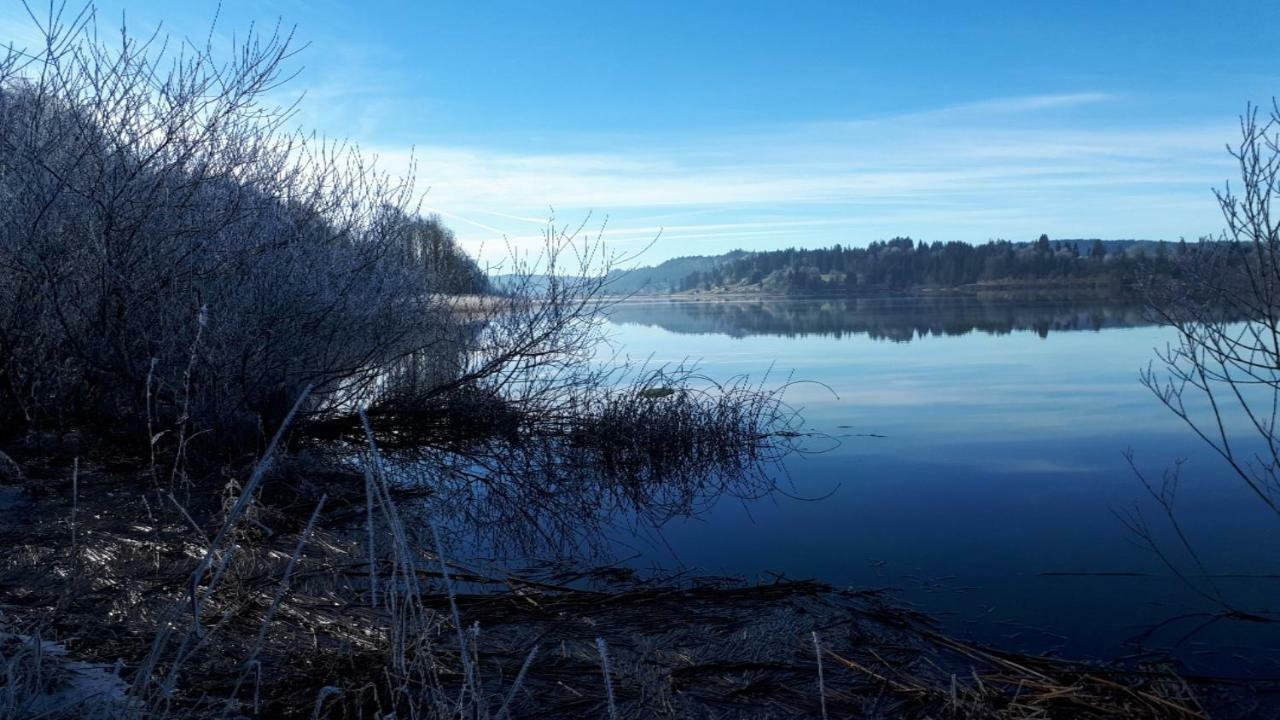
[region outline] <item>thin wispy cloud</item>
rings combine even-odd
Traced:
[[[999,112],[1004,113],[1033,111],[1090,105],[1117,100],[1118,96],[1110,93],[1094,92],[1049,94],[997,99],[953,106],[939,112],[946,114],[965,111],[972,112]]]
[[[495,240],[535,244],[553,206],[557,218],[571,222],[590,212],[610,218],[607,238],[626,249],[663,235],[645,260],[745,246],[857,244],[902,233],[934,240],[1025,239],[1046,231],[1058,236],[1192,237],[1215,229],[1215,207],[1210,189],[1230,176],[1231,166],[1221,147],[1234,130],[1230,124],[1134,129],[1110,126],[1105,111],[1067,124],[1056,117],[1062,110],[1111,105],[1122,100],[1104,92],[994,99],[867,121],[784,125],[705,138],[642,140],[619,152],[520,152],[480,147],[423,146],[415,149],[419,185],[430,188],[426,205],[455,220],[460,237],[470,247],[502,247]],[[408,168],[409,148],[381,148],[377,152],[389,168]],[[648,221],[648,217],[677,216],[669,223]]]

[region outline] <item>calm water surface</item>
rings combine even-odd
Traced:
[[[1131,448],[1140,469],[1154,477],[1183,457],[1182,520],[1212,571],[1226,576],[1279,573],[1280,527],[1137,379],[1172,334],[1146,323],[1140,307],[941,299],[881,301],[635,302],[617,307],[611,314],[612,336],[633,357],[672,362],[695,360],[713,377],[772,372],[822,383],[795,385],[786,397],[804,412],[805,429],[830,438],[807,442],[818,453],[790,457],[778,476],[788,494],[748,503],[723,498],[701,517],[670,523],[659,533],[618,538],[639,564],[756,577],[819,578],[836,584],[898,588],[900,597],[941,618],[949,630],[1018,649],[1082,656],[1135,652],[1130,639],[1155,622],[1210,609],[1127,531],[1116,512],[1140,506],[1162,528],[1122,453]],[[1195,671],[1263,674],[1280,673],[1280,631],[1222,621],[1180,643],[1178,653]],[[1218,578],[1221,588],[1246,609],[1274,609],[1280,579]],[[1148,645],[1172,646],[1204,619],[1177,620],[1153,636]]]

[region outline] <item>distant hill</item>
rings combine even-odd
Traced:
[[[676,291],[683,280],[695,273],[711,271],[720,266],[749,256],[751,252],[736,250],[721,255],[705,256],[692,256],[673,258],[657,265],[626,270],[614,270],[609,273],[607,291],[612,294],[626,295],[633,294],[662,294]]]
[[[508,274],[489,275],[490,287],[497,293],[509,292],[519,287],[523,287],[532,290],[539,290],[546,287],[550,277],[543,275],[524,276]]]
[[[541,293],[547,290],[552,278],[558,278],[562,284],[571,285],[583,281],[581,276],[535,274],[529,275],[507,274],[489,275],[489,283],[494,292],[501,294],[522,291],[534,293]]]
[[[609,272],[606,278],[607,282],[606,293],[618,295],[643,294],[663,294],[673,292],[681,281],[693,273],[709,271],[720,265],[748,256],[748,251],[736,250],[721,255],[680,257],[671,259],[654,266],[647,266],[631,269],[616,269]],[[507,274],[491,275],[488,280],[497,292],[508,291],[520,286],[533,291],[544,290],[550,277],[543,275],[526,276]],[[561,276],[567,281],[572,280],[569,276]]]

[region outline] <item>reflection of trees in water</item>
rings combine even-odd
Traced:
[[[676,301],[653,303],[624,303],[609,309],[612,322],[656,326],[676,333],[695,334],[717,333],[737,337],[756,335],[774,335],[787,337],[865,335],[875,339],[904,342],[929,336],[952,336],[972,333],[1007,334],[1017,331],[1033,331],[1043,337],[1052,332],[1094,330],[1112,327],[1152,326],[1144,305],[1093,302],[992,300],[967,297],[923,298],[721,301],[706,302]]]
[[[406,398],[395,394],[395,383],[433,381],[430,372],[457,360],[466,344],[442,345],[438,354],[414,357],[388,383],[387,404],[369,406],[367,413],[392,492],[477,553],[489,557],[533,557],[586,558],[607,550],[604,541],[609,527],[655,528],[674,518],[695,516],[722,498],[755,500],[774,492],[779,463],[800,445],[799,416],[783,402],[786,386],[771,388],[742,376],[718,383],[687,366],[617,367],[501,383],[475,382],[437,393]],[[360,454],[364,424],[344,416],[314,425],[310,435],[323,443],[310,449],[345,464]],[[556,392],[543,392],[545,381]]]

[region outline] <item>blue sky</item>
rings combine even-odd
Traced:
[[[1165,2],[810,3],[430,2],[224,0],[214,38],[224,46],[251,22],[296,26],[302,73],[280,100],[306,92],[298,122],[332,136],[349,137],[399,171],[415,156],[425,206],[444,215],[470,249],[501,256],[509,245],[532,247],[547,219],[575,223],[591,213],[590,228],[608,219],[606,240],[623,253],[645,246],[662,232],[643,260],[790,245],[861,244],[900,234],[931,240],[1052,237],[1173,238],[1214,233],[1221,225],[1211,191],[1233,175],[1224,146],[1238,135],[1237,117],[1248,101],[1267,102],[1280,88],[1280,27],[1256,4]],[[102,25],[114,25],[124,13],[132,29],[205,37],[217,3],[103,0],[97,4]],[[19,4],[0,6],[0,36],[22,43],[31,29]]]

